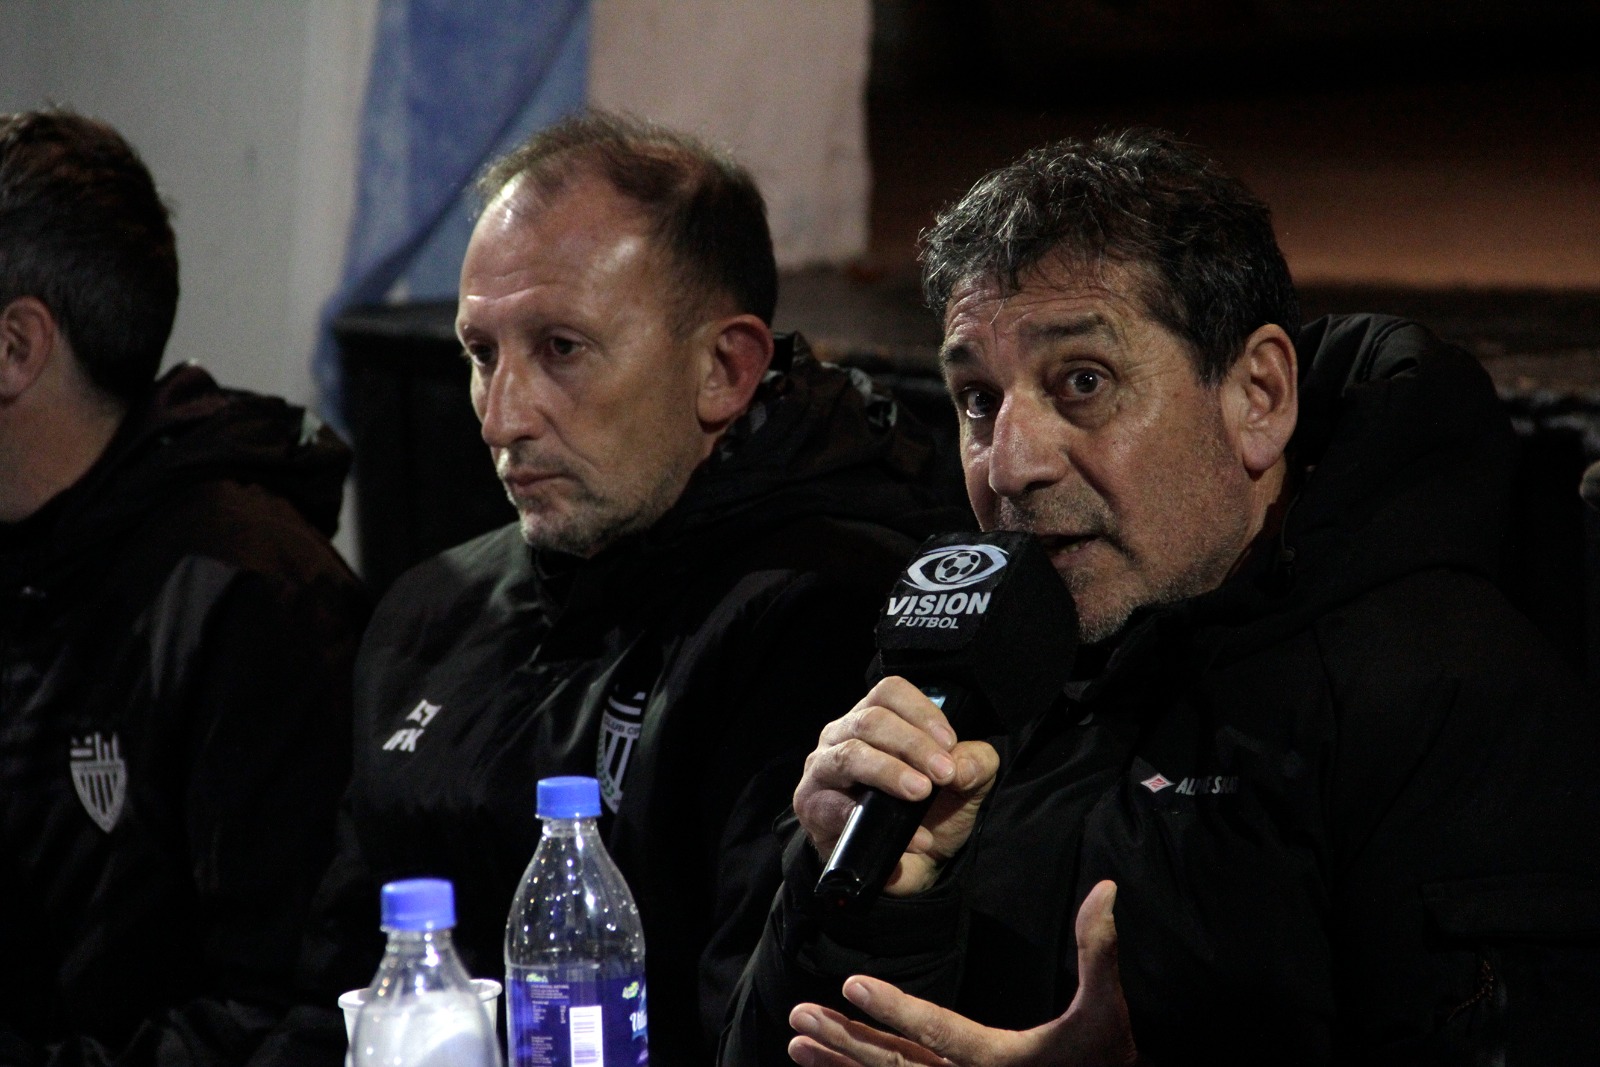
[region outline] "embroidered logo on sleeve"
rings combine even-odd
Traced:
[[[397,729],[383,745],[383,751],[394,751],[415,752],[417,742],[433,719],[442,709],[442,705],[422,699],[417,705],[405,718],[405,722],[418,724]]]
[[[102,831],[109,833],[118,821],[124,804],[127,778],[126,765],[120,754],[119,740],[114,732],[106,741],[98,731],[84,737],[71,739],[70,766],[74,787],[87,813]]]
[[[597,755],[597,777],[600,783],[602,799],[611,813],[616,813],[622,802],[624,782],[632,752],[642,730],[643,709],[647,698],[646,691],[630,691],[632,686],[619,691],[614,690],[608,698],[602,717],[602,726]]]

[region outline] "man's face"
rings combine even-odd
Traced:
[[[546,203],[510,187],[491,203],[474,230],[462,268],[457,330],[472,369],[471,397],[497,471],[520,515],[522,535],[530,545],[589,556],[624,534],[650,527],[677,499],[712,444],[696,417],[696,334],[682,339],[673,332],[669,296],[676,286],[665,255],[654,247],[639,209],[602,179],[577,177]]]
[[[1071,271],[1054,259],[1024,276],[1020,291],[1005,297],[994,284],[979,280],[957,288],[947,310],[942,358],[947,383],[958,409],[967,489],[977,518],[985,529],[1026,530],[1038,535],[1076,598],[1082,639],[1090,644],[1115,635],[1139,606],[1175,601],[1217,587],[1240,557],[1260,521],[1251,506],[1250,479],[1231,442],[1217,390],[1200,383],[1185,343],[1148,317],[1129,270],[1111,265],[1098,278]]]

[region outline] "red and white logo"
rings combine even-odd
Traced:
[[[1144,780],[1140,784],[1153,793],[1157,793],[1164,789],[1171,787],[1175,783],[1158,773]]]

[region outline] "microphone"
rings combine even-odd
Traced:
[[[890,593],[876,628],[878,677],[895,673],[907,679],[940,707],[961,739],[1016,732],[1051,706],[1068,679],[1077,645],[1077,615],[1070,593],[1037,540],[1025,532],[943,534],[926,540]],[[868,787],[851,815],[814,891],[818,899],[837,907],[859,912],[875,900],[930,806],[938,787],[926,799],[912,803]]]

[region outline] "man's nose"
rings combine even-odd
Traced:
[[[540,410],[538,372],[524,365],[524,361],[501,356],[490,373],[479,378],[481,397],[478,407],[482,440],[492,448],[505,448],[520,440],[537,438],[545,432],[546,424]]]
[[[1042,404],[1028,397],[1013,395],[1005,398],[995,419],[991,441],[988,474],[989,488],[1000,498],[1016,498],[1060,482],[1071,470],[1061,418],[1051,409],[1046,411]]]

